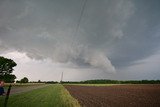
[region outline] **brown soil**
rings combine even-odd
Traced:
[[[78,100],[82,107],[160,107],[160,85],[124,85],[106,86],[79,86],[67,85],[65,86],[64,86],[70,93],[72,96]]]

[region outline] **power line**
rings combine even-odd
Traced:
[[[80,13],[80,17],[79,17],[77,25],[75,31],[74,36],[75,39],[74,39],[73,38],[72,46],[74,42],[74,41],[76,39],[77,34],[78,36],[78,31],[80,27],[80,22],[81,24],[82,17],[84,13],[85,8],[87,1],[88,0],[84,0]]]
[[[74,44],[74,40],[75,40],[78,33],[79,27],[80,29],[80,25],[82,18],[82,17],[84,13],[85,8],[87,1],[88,0],[84,0],[80,13],[80,17],[79,17],[77,25],[75,30],[75,34],[73,31],[73,40],[71,46],[72,48]],[[61,75],[61,79],[60,83],[62,83],[63,79],[63,71]]]
[[[85,8],[87,0],[84,0],[84,2],[81,10],[80,17],[78,21],[77,28],[76,26],[75,36],[76,36],[79,29],[82,18]]]

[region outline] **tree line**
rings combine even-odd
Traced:
[[[160,84],[160,80],[113,80],[103,79],[100,79],[96,80],[89,80],[77,82],[78,81],[62,81],[63,84]]]

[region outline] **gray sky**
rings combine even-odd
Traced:
[[[33,81],[42,80],[60,80],[61,74],[64,71],[64,80],[72,80],[105,79],[118,79],[122,80],[141,79],[160,79],[160,25],[160,0],[87,0],[80,22],[78,23],[80,18],[82,8],[85,0],[0,0],[0,55],[14,60],[18,64],[13,73],[17,76],[17,79],[21,79],[25,76]],[[79,28],[77,32],[75,31],[79,23]]]

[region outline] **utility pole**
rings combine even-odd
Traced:
[[[10,84],[7,92],[4,104],[4,107],[7,107],[8,100],[9,98],[10,92],[12,85]]]
[[[61,79],[60,83],[64,82],[63,81],[63,71],[61,75]]]

